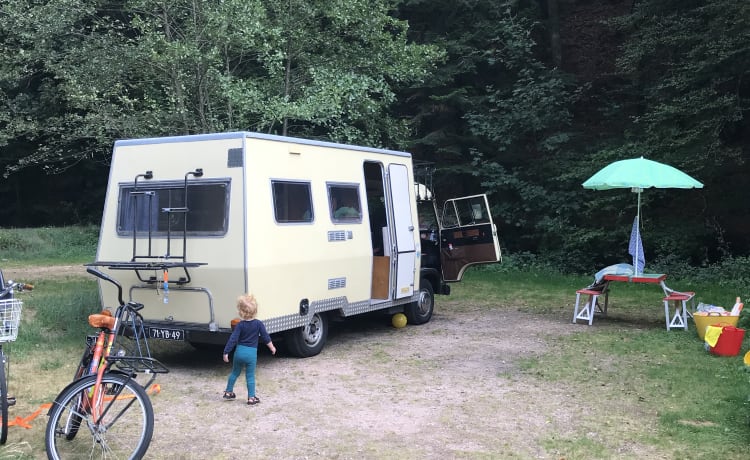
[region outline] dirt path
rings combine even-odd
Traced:
[[[576,411],[567,407],[568,393],[545,387],[518,372],[517,361],[546,351],[545,334],[564,334],[571,328],[559,323],[540,324],[538,320],[517,312],[462,309],[461,313],[440,310],[427,325],[394,329],[382,318],[372,317],[336,325],[322,354],[305,360],[261,353],[258,368],[258,394],[263,403],[252,408],[241,401],[225,402],[220,399],[230,367],[220,362],[220,352],[198,354],[189,347],[162,354],[172,372],[160,379],[163,392],[154,398],[158,426],[151,452],[182,452],[181,458],[206,458],[206,449],[210,449],[210,457],[233,459],[249,455],[258,458],[448,458],[474,457],[559,458],[541,447],[541,440],[552,432],[567,434]],[[238,380],[238,399],[244,399],[246,392]]]
[[[602,456],[621,458],[663,458],[647,446],[628,442],[627,427],[645,427],[656,422],[653,414],[645,414],[643,404],[632,398],[613,399],[596,388],[575,388],[549,382],[524,369],[528,360],[551,351],[556,337],[573,333],[586,334],[586,327],[572,327],[568,317],[528,315],[513,305],[467,305],[445,297],[437,297],[435,316],[429,324],[394,329],[386,316],[367,316],[332,324],[327,345],[320,355],[305,359],[291,358],[282,351],[275,357],[262,347],[257,368],[259,405],[247,407],[243,376],[237,382],[238,401],[222,401],[221,396],[230,367],[221,361],[221,350],[199,351],[186,344],[158,343],[154,355],[168,366],[171,373],[157,377],[162,390],[152,397],[156,416],[154,436],[147,459],[403,459],[469,458],[516,459],[561,459],[567,456],[558,451],[560,445],[603,445]],[[6,271],[6,278],[24,280],[65,276],[87,276],[80,265]],[[19,450],[44,459],[43,423],[40,419],[30,434],[30,445]],[[624,436],[614,436],[601,425],[617,426]]]
[[[54,279],[75,276],[82,276],[80,277],[90,276],[83,265],[50,265],[46,266],[23,267],[7,268],[3,269],[3,275],[6,280],[12,280],[24,282],[35,282],[41,279]]]

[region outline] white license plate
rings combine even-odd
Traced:
[[[149,327],[149,337],[153,339],[157,339],[179,341],[185,341],[185,334],[184,330],[178,329],[159,327]]]

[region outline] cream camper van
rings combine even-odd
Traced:
[[[317,355],[325,344],[330,320],[376,311],[405,313],[410,324],[424,324],[432,318],[435,294],[449,294],[449,282],[458,281],[468,265],[500,261],[498,238],[484,194],[445,201],[439,214],[432,195],[429,167],[419,182],[409,153],[246,132],[116,141],[114,148],[96,259],[91,265],[120,282],[129,300],[142,302],[145,322],[150,338],[187,341],[193,344],[224,344],[230,332],[238,295],[251,291],[259,299],[259,315],[272,335],[284,342],[292,355],[303,357]],[[102,299],[117,298],[110,283],[99,283]],[[433,227],[419,225],[420,207],[426,208]]]

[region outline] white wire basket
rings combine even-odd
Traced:
[[[21,319],[22,301],[14,298],[15,299],[6,299],[0,300],[0,342],[4,342],[15,341],[17,337],[19,324]]]

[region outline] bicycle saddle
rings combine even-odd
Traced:
[[[106,329],[111,330],[114,328],[116,320],[111,314],[103,314],[95,314],[89,315],[88,322],[92,327]]]

